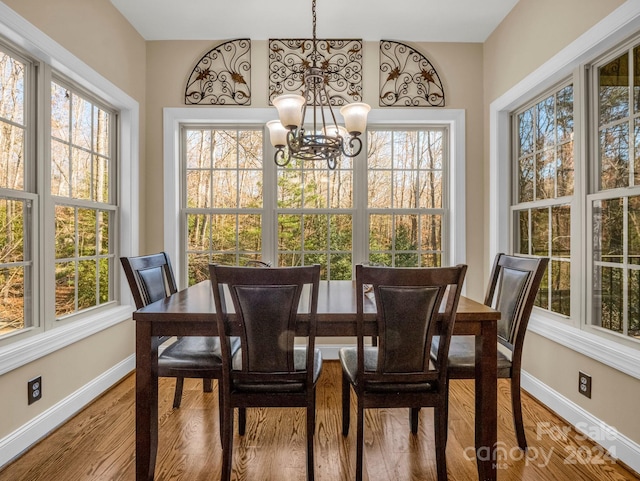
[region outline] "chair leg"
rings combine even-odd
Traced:
[[[203,392],[209,393],[213,391],[213,380],[211,379],[203,379]]]
[[[309,406],[306,413],[307,419],[307,481],[314,481],[314,442],[315,420],[315,402],[313,405]]]
[[[241,436],[244,436],[246,431],[246,408],[238,408],[238,431]]]
[[[437,481],[447,481],[446,450],[446,443],[448,426],[447,413],[446,409],[436,407],[434,410],[434,422],[435,438],[437,473]]]
[[[410,408],[410,421],[411,433],[415,435],[418,431],[418,427],[419,417],[420,408],[419,407],[417,408]]]
[[[175,408],[176,409],[180,407],[181,403],[182,394],[183,390],[184,378],[180,377],[179,377],[177,378],[176,379],[176,383],[174,397],[173,408]]]
[[[357,418],[356,462],[356,481],[362,481],[363,475],[364,435],[364,404],[360,396],[358,397]]]
[[[447,428],[444,433],[444,442],[445,448],[448,441],[448,421],[449,399],[449,386],[447,386],[447,390],[445,398],[444,407],[444,416],[447,421]]]
[[[218,398],[219,420],[219,433],[221,445],[224,450],[225,435],[224,428],[225,419],[224,418],[225,413],[224,411],[225,407],[223,401],[223,391],[222,386],[220,380],[218,382]]]
[[[518,445],[523,451],[527,450],[527,444],[523,421],[521,396],[520,375],[513,375],[511,378],[511,390],[512,408],[514,423],[514,427],[516,434]]]
[[[230,481],[231,479],[233,444],[233,408],[225,405],[223,408],[224,413],[223,418],[224,418],[223,425],[221,429],[223,436],[222,450],[223,452],[221,476],[221,481]]]
[[[343,371],[342,378],[342,432],[343,436],[347,436],[349,432],[350,418],[350,384],[347,377]]]

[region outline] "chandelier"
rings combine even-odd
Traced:
[[[304,90],[302,95],[289,94],[281,95],[272,100],[278,112],[279,120],[273,120],[266,123],[269,129],[271,143],[276,149],[274,160],[278,166],[284,167],[294,158],[302,160],[326,160],[329,169],[335,169],[339,158],[343,155],[347,157],[355,157],[361,152],[363,143],[359,137],[364,131],[370,106],[365,103],[352,103],[344,106],[339,110],[344,118],[345,127],[338,127],[327,90],[328,73],[318,66],[318,61],[322,60],[317,50],[316,27],[316,0],[312,0],[313,40],[310,65],[304,73]],[[303,128],[308,103],[313,108],[312,121],[312,129],[309,133]],[[330,117],[329,124],[326,117]]]

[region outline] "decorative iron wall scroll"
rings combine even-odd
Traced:
[[[317,66],[327,72],[327,90],[330,104],[338,106],[362,100],[362,40],[340,39],[323,40],[317,39],[317,46],[318,53]],[[312,39],[269,39],[269,104],[278,95],[286,93],[293,93],[302,95],[304,87],[304,72],[313,62],[312,54],[313,48]]]
[[[250,78],[251,63],[250,54],[251,39],[237,39],[219,45],[204,55],[199,61],[193,70],[187,82],[185,93],[185,104],[218,105],[251,105]]]
[[[397,42],[382,40],[380,44],[380,93],[379,102],[380,106],[398,106],[417,107],[422,106],[445,107],[445,98],[443,86],[435,69],[426,57],[407,45]]]

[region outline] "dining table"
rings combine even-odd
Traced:
[[[217,336],[217,327],[213,294],[210,281],[205,280],[148,305],[134,312],[133,316],[136,326],[136,481],[152,481],[154,477],[158,443],[158,336]],[[497,431],[497,322],[500,317],[500,312],[462,295],[458,305],[454,327],[454,335],[475,335],[475,445],[478,479],[482,481],[495,481],[497,472],[496,455]],[[348,337],[356,335],[356,301],[355,282],[347,280],[320,281],[317,311],[317,337]],[[365,322],[365,335],[375,335],[375,302],[365,296],[364,316]],[[305,324],[301,323],[300,334],[304,334]]]

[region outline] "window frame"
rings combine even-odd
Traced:
[[[492,258],[496,253],[510,251],[512,220],[509,209],[511,198],[511,141],[510,114],[524,104],[570,76],[574,78],[574,99],[584,99],[587,66],[616,46],[621,45],[632,35],[640,31],[640,5],[626,2],[515,85],[492,102],[489,107],[489,145],[490,149],[489,168],[489,254]],[[581,227],[572,225],[571,232],[572,238],[577,239],[577,249],[571,248],[576,261],[572,263],[571,277],[580,285],[579,293],[574,297],[578,307],[571,306],[572,319],[563,324],[537,308],[532,314],[528,330],[640,380],[640,350],[633,340],[633,345],[600,333],[585,325],[587,298],[586,280],[587,264],[586,254],[587,242],[585,193],[583,189],[590,185],[586,170],[592,166],[584,166],[580,159],[593,158],[590,143],[583,137],[576,141],[574,202],[571,207],[574,217],[581,220]],[[574,106],[575,131],[579,132],[586,123],[588,114],[582,102],[576,102]]]
[[[23,186],[22,190],[0,188],[0,193],[3,197],[31,203],[32,212],[30,223],[31,232],[29,240],[31,247],[25,246],[25,250],[30,249],[30,261],[24,261],[18,264],[31,264],[31,286],[25,286],[25,291],[29,290],[31,294],[28,304],[24,303],[24,312],[28,311],[31,318],[25,321],[25,328],[5,334],[0,341],[0,347],[23,337],[32,331],[41,329],[42,322],[40,318],[41,308],[40,284],[41,272],[35,268],[37,264],[37,242],[40,231],[40,199],[36,193],[37,189],[36,181],[39,165],[35,160],[38,156],[39,152],[37,144],[37,131],[41,129],[36,111],[38,106],[32,95],[24,94],[24,155]],[[5,53],[23,63],[25,67],[24,82],[24,92],[38,92],[38,77],[37,72],[42,70],[43,64],[19,47],[8,41],[0,36],[0,46]]]
[[[139,106],[138,102],[16,13],[4,4],[0,2],[0,36],[4,42],[33,60],[39,70],[36,91],[40,98],[47,99],[45,86],[51,79],[51,70],[101,99],[119,112],[117,157],[119,163],[117,175],[118,190],[117,207],[121,221],[115,232],[118,244],[117,255],[136,255],[139,250],[139,200],[138,196],[139,134]],[[0,343],[0,375],[10,371],[120,323],[130,320],[134,306],[123,271],[114,265],[113,297],[118,300],[104,309],[98,309],[72,322],[52,327],[53,319],[44,313],[51,296],[44,301],[45,292],[44,285],[50,285],[44,280],[49,274],[43,266],[53,257],[47,257],[42,237],[50,233],[44,223],[45,209],[53,208],[50,202],[44,200],[42,179],[46,175],[45,162],[37,162],[37,200],[40,216],[34,241],[34,263],[39,266],[39,281],[36,285],[34,295],[38,300],[40,311],[36,314],[39,326],[5,337]],[[49,139],[45,122],[47,106],[46,100],[38,109],[38,142],[33,144],[38,159],[45,158],[45,146]]]
[[[593,239],[594,232],[593,217],[594,202],[621,199],[626,213],[630,198],[640,196],[640,182],[632,184],[633,175],[635,167],[633,153],[638,154],[633,142],[634,137],[633,128],[629,129],[629,165],[628,184],[621,187],[601,188],[600,137],[600,126],[598,118],[599,99],[598,92],[598,69],[626,53],[631,61],[633,50],[640,48],[640,33],[636,33],[610,50],[590,61],[585,74],[587,83],[590,87],[588,94],[590,109],[588,113],[590,141],[588,146],[590,175],[588,179],[588,190],[585,196],[585,239]],[[596,267],[608,267],[622,270],[623,296],[623,331],[619,332],[594,324],[595,297],[594,292],[594,275],[589,275],[586,279],[586,304],[584,320],[584,329],[611,340],[640,350],[640,339],[628,337],[627,332],[629,326],[628,311],[629,293],[628,289],[629,273],[633,271],[640,271],[640,266],[627,263],[624,259],[627,258],[629,244],[628,239],[628,216],[623,217],[623,261],[617,263],[594,259],[594,249],[593,242],[586,242],[586,261],[589,273],[593,273]],[[633,125],[639,120],[638,109],[630,109],[623,122]],[[634,101],[634,83],[629,84],[629,108]]]
[[[182,124],[236,125],[263,125],[277,116],[275,109],[263,108],[240,109],[218,108],[191,109],[187,108],[165,108],[163,113],[164,181],[164,247],[171,257],[178,286],[183,289],[187,284],[186,267],[182,258],[182,241],[180,233],[184,231],[183,218],[180,214],[182,181],[179,186],[172,179],[180,178],[180,129]],[[428,110],[404,109],[374,110],[370,113],[368,125],[395,127],[410,126],[418,128],[435,125],[448,127],[449,136],[448,141],[450,159],[448,183],[450,213],[447,249],[450,253],[449,264],[466,263],[465,172],[465,112],[461,109],[434,109]],[[265,158],[269,165],[265,172],[265,185],[276,185],[276,168],[272,161],[274,148],[266,141]],[[360,179],[365,175],[363,157],[353,158],[354,166],[354,190],[362,189],[364,184]],[[276,252],[275,233],[266,231],[263,234],[263,252]],[[354,252],[364,252],[366,236],[354,234]],[[365,226],[354,225],[354,230],[365,230]],[[364,196],[355,193],[355,203]],[[367,208],[362,205],[354,205],[354,210]],[[354,257],[354,263],[366,261]],[[266,194],[270,189],[265,188],[265,204],[268,200]],[[180,229],[170,228],[179,224]],[[269,136],[265,130],[265,140]],[[275,205],[275,198],[270,201]]]
[[[117,257],[118,249],[117,227],[120,221],[118,201],[118,172],[119,156],[117,148],[118,140],[118,126],[119,112],[89,91],[61,76],[56,71],[51,71],[46,87],[48,93],[46,107],[50,108],[50,86],[53,81],[59,86],[67,89],[73,94],[91,103],[92,107],[97,107],[109,113],[110,117],[109,123],[110,133],[109,144],[110,160],[109,173],[108,200],[104,202],[67,196],[58,196],[51,194],[51,131],[50,122],[46,122],[45,133],[48,140],[44,148],[45,152],[46,164],[42,188],[43,202],[50,215],[45,219],[46,225],[47,238],[55,238],[55,207],[67,207],[75,209],[87,209],[102,212],[107,212],[109,217],[109,246],[113,241],[116,247],[111,254],[101,254],[97,252],[91,257],[98,258],[108,258],[110,265],[109,293],[110,301],[61,315],[55,314],[56,307],[55,288],[52,295],[53,299],[49,300],[50,292],[46,291],[47,299],[45,303],[47,309],[53,309],[54,316],[47,318],[49,322],[46,328],[52,328],[90,316],[96,311],[108,309],[118,303],[116,283],[120,269]],[[55,243],[44,245],[47,250],[47,259],[54,259],[51,262],[47,261],[45,267],[47,283],[56,284],[56,266],[58,262],[55,251]],[[77,253],[71,259],[79,262],[81,257]],[[46,120],[50,120],[50,115],[46,115]],[[76,275],[78,269],[76,265]]]
[[[441,205],[428,207],[421,206],[417,207],[373,207],[367,204],[363,222],[366,229],[364,233],[367,257],[363,262],[367,262],[371,258],[370,243],[370,225],[369,220],[372,215],[378,215],[391,214],[393,218],[397,216],[410,216],[415,215],[424,219],[428,216],[440,216],[442,225],[440,234],[441,249],[426,252],[419,248],[414,252],[417,256],[437,253],[440,257],[440,266],[454,265],[451,260],[454,256],[451,249],[452,245],[450,234],[450,223],[454,217],[450,211],[450,206],[453,202],[450,197],[452,177],[450,173],[453,169],[451,165],[454,161],[450,144],[452,137],[450,131],[451,126],[443,123],[433,123],[428,125],[402,124],[393,125],[385,124],[373,124],[371,129],[384,132],[424,132],[425,130],[441,132],[441,137],[443,156],[446,160],[441,169],[433,169],[434,172],[439,170],[442,180]],[[403,170],[392,166],[386,169],[379,169],[383,171],[387,171],[392,175]],[[412,170],[414,174],[423,175],[431,169],[423,169]],[[394,257],[399,253],[395,246],[387,251]],[[364,172],[362,176],[367,176],[368,172]],[[414,251],[404,251],[409,254]]]
[[[529,212],[529,246],[532,247],[532,211],[537,210],[568,206],[572,213],[580,204],[578,193],[583,191],[578,181],[581,166],[579,165],[578,148],[580,143],[582,123],[575,113],[580,111],[576,101],[577,96],[574,76],[578,71],[574,71],[573,75],[557,83],[511,112],[510,126],[513,136],[511,142],[511,155],[513,160],[510,165],[511,192],[510,211],[510,237],[509,252],[517,255],[538,256],[532,252],[520,253],[518,246],[518,233],[519,221],[518,214],[522,212]],[[574,123],[573,134],[573,189],[570,195],[536,198],[536,158],[540,149],[534,145],[532,154],[534,165],[533,180],[533,199],[527,200],[520,200],[517,182],[519,178],[516,165],[519,159],[518,146],[518,116],[531,108],[536,108],[541,102],[552,96],[556,98],[559,93],[571,84],[574,101],[573,119]],[[571,255],[568,259],[549,255],[542,257],[549,257],[550,261],[545,274],[547,285],[547,289],[551,290],[552,278],[552,270],[554,262],[568,262],[570,267],[570,278],[571,288],[569,304],[571,313],[580,308],[578,296],[579,292],[579,284],[574,265],[578,260],[574,252],[580,249],[576,237],[572,234],[570,244]],[[535,311],[544,311],[544,315],[557,321],[572,324],[575,316],[567,315],[545,308],[538,307],[536,302]],[[552,229],[548,230],[549,241],[548,252],[552,250]],[[557,191],[557,174],[554,180],[554,191]],[[573,213],[571,216],[572,221],[570,228],[574,231]],[[560,144],[555,141],[553,148],[557,149]],[[548,303],[553,303],[551,294],[548,299]],[[578,86],[578,92],[582,91]]]

